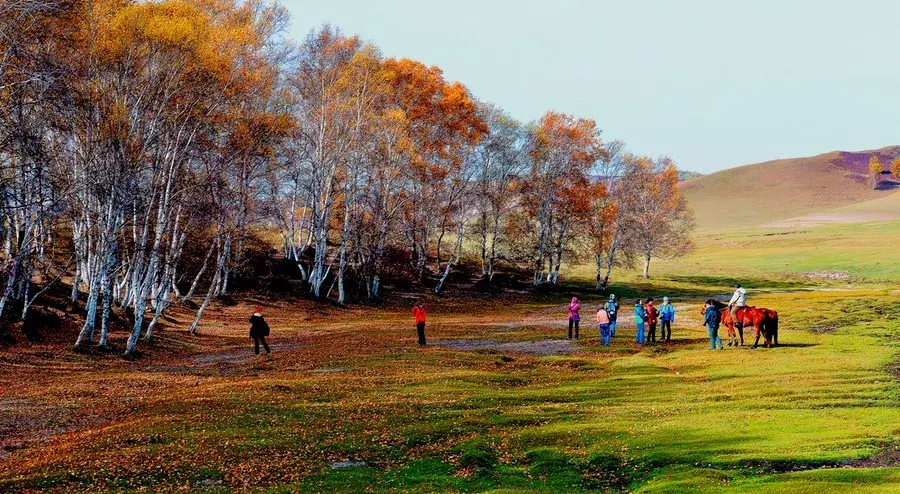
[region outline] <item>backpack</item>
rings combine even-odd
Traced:
[[[262,321],[263,329],[263,336],[264,336],[268,337],[270,334],[270,328],[268,324],[264,321]]]

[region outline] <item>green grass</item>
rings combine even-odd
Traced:
[[[780,228],[697,234],[695,252],[677,260],[653,259],[651,263],[651,280],[643,280],[636,269],[616,269],[613,276],[613,289],[628,297],[660,293],[679,296],[698,296],[711,290],[728,291],[735,281],[751,288],[790,290],[813,287],[843,287],[854,286],[887,287],[900,280],[900,263],[896,262],[897,250],[900,245],[900,221],[820,226],[807,228]],[[586,293],[590,293],[595,275],[595,266],[578,266],[564,271],[563,275]],[[841,278],[830,278],[823,275],[845,273]]]
[[[214,394],[184,394],[145,406],[127,428],[79,441],[65,457],[48,460],[0,482],[0,490],[39,488],[79,491],[155,490],[169,486],[253,486],[274,492],[482,492],[553,492],[627,490],[650,492],[677,492],[730,490],[782,492],[887,492],[900,488],[900,468],[834,468],[848,461],[877,454],[882,444],[895,444],[900,434],[900,387],[885,367],[897,358],[898,297],[884,290],[755,294],[753,302],[779,309],[783,317],[780,349],[709,351],[696,317],[697,306],[682,304],[673,347],[636,349],[628,343],[632,330],[622,327],[612,352],[585,351],[575,355],[554,357],[502,356],[491,352],[457,352],[439,348],[352,359],[353,372],[319,375],[264,372],[258,377],[218,383]],[[348,459],[364,465],[333,470],[328,463]],[[330,367],[346,367],[349,361],[338,359]],[[538,330],[525,328],[520,336],[533,335]],[[596,340],[593,328],[586,324],[591,340]]]
[[[0,491],[43,489],[65,491],[178,490],[242,488],[274,492],[558,492],[627,490],[641,492],[897,492],[900,488],[900,467],[861,468],[858,462],[900,442],[900,386],[895,375],[900,333],[900,294],[894,289],[900,270],[891,253],[900,238],[900,222],[703,234],[695,253],[678,261],[653,261],[650,280],[642,280],[631,270],[617,270],[612,289],[626,304],[636,297],[679,297],[674,345],[635,348],[632,328],[622,326],[611,350],[599,348],[594,325],[584,323],[582,350],[572,355],[539,357],[486,350],[463,352],[435,346],[421,352],[404,339],[409,326],[406,311],[361,313],[314,328],[320,332],[352,330],[354,346],[385,339],[397,342],[388,352],[366,356],[334,351],[328,342],[308,352],[327,351],[319,373],[295,369],[292,362],[255,366],[246,378],[203,377],[136,406],[128,422],[17,458],[9,474],[0,476]],[[563,337],[563,304],[572,294],[582,296],[586,312],[603,297],[592,292],[590,267],[569,270],[565,287],[537,294],[533,301],[479,308],[452,302],[431,307],[430,339],[482,338],[505,342]],[[781,312],[780,348],[708,352],[705,330],[699,326],[698,299],[728,293],[736,280],[751,288],[751,302]],[[846,271],[850,279],[810,278],[813,271]],[[334,469],[330,463],[348,459],[361,465]],[[121,382],[123,375],[92,375]],[[290,358],[305,359],[307,349]]]

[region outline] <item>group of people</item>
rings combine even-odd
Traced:
[[[639,299],[635,302],[634,315],[636,326],[635,342],[640,344],[671,341],[671,328],[675,318],[675,310],[668,297],[664,297],[661,305],[657,308],[654,304],[654,298],[649,298],[644,301]],[[619,304],[614,294],[611,294],[609,300],[597,309],[596,318],[600,336],[601,346],[610,346],[612,337],[616,334],[617,319],[619,312]],[[569,323],[568,328],[568,339],[580,340],[580,304],[577,297],[573,297],[568,308]],[[661,324],[661,333],[658,341],[656,330]]]
[[[645,300],[638,299],[635,303],[633,312],[636,324],[635,343],[641,344],[671,341],[672,324],[675,319],[675,310],[668,297],[663,297],[661,305],[657,308],[652,297]],[[611,340],[616,334],[619,305],[615,295],[611,294],[608,300],[597,309],[596,318],[598,326],[601,346],[611,346]],[[262,315],[262,307],[257,307],[250,319],[250,338],[254,344],[254,351],[259,356],[261,344],[268,355],[271,351],[265,339],[270,333],[269,327]],[[721,314],[711,298],[706,302],[703,325],[708,328],[711,350],[724,348],[718,332],[721,322]],[[568,339],[580,340],[580,304],[577,297],[573,297],[568,308]],[[423,299],[418,299],[412,310],[416,327],[419,346],[426,346],[425,327],[427,313]],[[737,321],[736,313],[737,309],[746,305],[746,292],[740,285],[736,285],[736,290],[728,306],[734,320]],[[657,326],[661,329],[659,340],[657,340]]]

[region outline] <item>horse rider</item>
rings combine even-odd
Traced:
[[[735,291],[728,305],[728,308],[736,329],[742,329],[742,324],[737,315],[738,310],[746,306],[747,291],[739,284],[735,284]]]

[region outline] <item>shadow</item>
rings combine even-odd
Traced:
[[[900,185],[900,180],[895,179],[890,172],[883,172],[881,179],[875,190],[892,190],[897,189]]]
[[[720,289],[724,287],[731,290],[735,283],[741,283],[742,286],[748,289],[767,289],[771,290],[786,289],[806,288],[810,287],[810,283],[799,280],[780,280],[758,279],[741,279],[729,277],[705,276],[673,276],[662,279],[674,282],[683,283]]]
[[[660,301],[664,295],[674,299],[683,298],[704,299],[712,297],[727,297],[731,295],[734,284],[739,282],[746,288],[753,290],[777,291],[782,290],[798,290],[815,288],[816,284],[801,280],[780,280],[735,278],[720,276],[667,276],[645,281],[638,280],[627,283],[614,283],[609,285],[606,290],[598,291],[592,281],[577,281],[567,280],[557,285],[543,285],[533,290],[532,295],[535,301],[543,303],[566,303],[573,297],[577,297],[584,303],[595,303],[607,299],[610,293],[615,294],[621,303],[633,304],[634,299],[652,297]]]
[[[775,348],[785,347],[786,348],[802,348],[815,347],[821,345],[817,343],[779,343]]]

